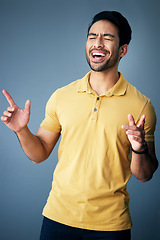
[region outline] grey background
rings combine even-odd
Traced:
[[[160,158],[160,149],[158,144],[160,141],[159,133],[160,129],[159,123],[160,113],[159,103],[160,99],[159,94],[160,83],[159,70],[160,66],[159,62],[160,50],[159,44],[160,34],[160,23],[159,19],[160,1],[138,0],[83,0],[79,1],[73,0],[68,1],[62,0],[0,0],[0,91],[4,89],[8,90],[18,105],[23,108],[26,100],[30,99],[32,103],[32,111],[29,126],[30,130],[35,134],[44,116],[45,104],[50,96],[56,89],[84,76],[89,70],[85,57],[85,48],[87,28],[93,16],[97,13],[104,10],[113,10],[120,11],[128,20],[132,27],[133,32],[133,36],[127,56],[121,61],[119,69],[128,81],[135,86],[144,94],[150,98],[155,108],[157,115],[157,125],[155,137],[157,157]],[[51,186],[52,176],[57,160],[57,146],[47,161],[37,165],[32,164],[25,155],[22,150],[14,133],[8,129],[1,121],[0,124],[0,236],[0,240],[38,240],[42,219],[41,213],[47,199]],[[128,185],[128,189],[131,197],[130,204],[130,208],[133,222],[132,235],[132,239],[137,240],[156,240],[160,239],[159,229],[160,225],[160,175],[158,169],[151,181],[146,183],[140,183],[133,176]],[[0,116],[8,105],[1,91],[0,94]]]

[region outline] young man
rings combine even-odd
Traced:
[[[31,134],[27,126],[30,115],[30,100],[26,102],[24,111],[20,109],[14,102],[8,92],[3,91],[10,105],[1,118],[4,123],[17,134],[22,147],[27,156],[35,163],[39,163],[47,159],[61,134],[59,150],[59,161],[55,169],[52,187],[47,203],[43,211],[44,218],[40,240],[87,239],[95,239],[126,240],[130,239],[130,230],[132,225],[129,210],[129,197],[126,185],[132,173],[139,181],[144,182],[150,180],[158,165],[154,148],[154,134],[156,118],[153,106],[148,98],[144,96],[124,79],[123,75],[117,71],[120,59],[127,55],[128,45],[131,39],[131,29],[126,19],[118,12],[104,11],[95,16],[88,30],[88,37],[86,45],[86,55],[91,71],[85,77],[57,90],[48,101],[46,108],[46,115],[36,135]],[[130,148],[132,153],[130,158]]]

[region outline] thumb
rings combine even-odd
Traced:
[[[30,100],[27,100],[25,104],[25,107],[24,112],[28,113],[29,114],[30,114],[31,102]]]

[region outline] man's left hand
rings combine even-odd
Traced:
[[[122,128],[127,130],[126,133],[133,149],[136,151],[142,151],[143,149],[145,134],[144,127],[145,119],[145,115],[144,115],[141,117],[139,122],[137,126],[135,123],[135,121],[132,115],[130,113],[128,116],[129,125],[122,125]]]

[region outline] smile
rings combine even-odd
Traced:
[[[99,50],[93,50],[90,52],[92,61],[97,63],[98,61],[100,63],[101,61],[102,63],[105,58],[108,52],[109,51]]]
[[[100,57],[105,57],[106,54],[102,53],[92,53],[93,58]]]

